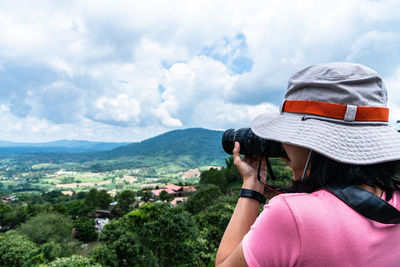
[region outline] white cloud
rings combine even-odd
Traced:
[[[399,82],[400,36],[398,11],[400,4],[396,1],[343,0],[333,1],[252,1],[162,1],[158,0],[140,1],[38,1],[1,2],[0,10],[0,103],[8,108],[0,122],[6,123],[10,138],[25,134],[28,139],[76,138],[81,139],[136,140],[177,127],[197,126],[218,129],[247,126],[257,113],[277,109],[290,75],[299,69],[314,63],[330,61],[355,61],[370,66],[387,78],[390,102],[396,111],[400,101],[398,94]],[[391,118],[396,119],[399,113],[391,113]]]
[[[391,123],[393,124],[398,120],[400,120],[400,65],[386,81],[385,84],[388,92],[388,96],[389,118]]]
[[[209,101],[222,100],[227,92],[230,90],[237,77],[230,74],[226,66],[222,63],[213,59],[203,56],[198,56],[186,63],[175,63],[169,70],[165,72],[165,81],[162,85],[167,89],[161,95],[162,101],[160,105],[161,110],[163,110],[171,116],[177,116],[186,125],[193,125],[202,120],[206,116],[211,116],[214,120],[216,113],[214,108],[203,114],[196,114],[195,111],[198,107]]]
[[[140,108],[140,102],[135,99],[130,98],[127,94],[119,94],[116,98],[112,98],[102,97],[96,100],[95,103],[96,112],[93,118],[100,121],[111,121],[123,123],[130,123],[132,122],[137,123],[141,122],[139,117],[141,109]]]

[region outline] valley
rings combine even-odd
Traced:
[[[112,195],[121,190],[132,190],[137,191],[146,188],[153,189],[167,184],[186,185],[194,185],[199,181],[201,172],[212,168],[219,168],[225,164],[224,159],[229,156],[222,150],[221,143],[222,132],[198,128],[176,130],[139,142],[129,144],[125,143],[110,150],[77,152],[84,150],[79,144],[85,147],[99,146],[99,142],[93,143],[80,141],[58,142],[51,142],[58,145],[65,144],[72,152],[53,152],[54,148],[47,143],[35,145],[31,144],[29,149],[37,149],[37,152],[19,153],[17,148],[29,146],[21,144],[16,147],[8,146],[6,150],[0,147],[0,190],[4,193],[10,194],[15,193],[43,193],[55,190],[70,194],[92,189],[105,190]],[[58,147],[59,151],[65,151],[64,147]],[[108,142],[103,148],[111,147]],[[14,151],[14,153],[5,153],[8,151]]]

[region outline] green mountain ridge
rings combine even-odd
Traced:
[[[113,149],[117,147],[129,144],[128,142],[99,142],[79,140],[61,140],[49,142],[39,143],[28,143],[12,142],[0,140],[0,153],[5,154],[14,154],[31,153],[64,152],[75,153],[84,152],[105,151]]]
[[[31,165],[43,163],[64,164],[66,168],[78,168],[82,170],[101,171],[108,171],[117,169],[136,168],[152,168],[155,170],[171,170],[176,171],[210,165],[217,166],[224,166],[224,159],[229,156],[223,151],[221,143],[223,132],[199,128],[188,128],[190,129],[175,130],[150,138],[140,142],[118,147],[108,151],[103,151],[79,153],[34,153],[15,155],[13,160]],[[78,163],[73,165],[69,163]]]

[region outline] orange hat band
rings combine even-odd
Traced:
[[[283,105],[282,110],[283,112],[296,113],[300,113],[317,115],[331,118],[344,120],[349,121],[377,121],[388,122],[389,118],[389,109],[382,107],[366,107],[360,106],[344,105],[329,103],[313,101],[286,100]]]

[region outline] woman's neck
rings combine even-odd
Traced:
[[[378,187],[374,187],[364,184],[360,185],[359,186],[359,187],[372,193],[381,198],[383,193],[383,190],[382,189]]]

